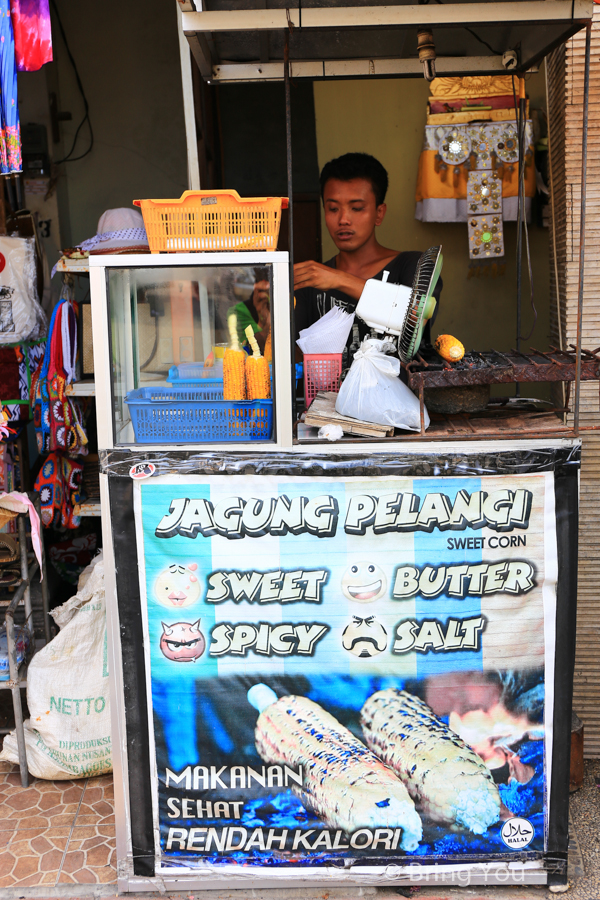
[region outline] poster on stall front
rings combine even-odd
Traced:
[[[252,476],[154,477],[135,485],[136,522],[155,759],[155,823],[160,835],[160,868],[240,866],[275,867],[376,866],[491,856],[507,860],[545,851],[551,753],[557,563],[553,472],[540,474],[469,477],[419,477],[324,478]]]

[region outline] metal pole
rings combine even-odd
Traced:
[[[581,358],[582,324],[584,281],[585,245],[586,186],[587,166],[588,109],[589,99],[591,36],[592,24],[590,20],[586,26],[585,65],[584,76],[584,89],[582,119],[582,155],[580,221],[579,271],[576,346],[576,371],[574,409],[574,429],[576,435],[579,431],[579,414],[581,383]]]
[[[517,275],[517,317],[516,350],[520,352],[522,315],[522,259],[524,218],[526,214],[524,206],[524,194],[522,187],[524,181],[525,159],[525,142],[524,138],[526,115],[526,99],[524,95],[524,80],[519,78],[518,129],[518,144],[519,154],[518,177],[518,210],[517,233],[517,259],[516,263]],[[520,397],[520,385],[517,381],[515,388],[515,396]]]
[[[177,3],[177,16],[181,70],[185,132],[186,136],[188,181],[188,189],[193,190],[200,190],[201,186],[200,181],[197,130],[194,103],[192,68],[189,44],[183,32],[181,6]]]
[[[33,636],[33,620],[31,602],[31,591],[29,581],[29,570],[27,554],[27,540],[24,514],[20,514],[17,519],[18,527],[20,557],[21,573],[21,577],[27,584],[24,594],[25,624],[31,631]]]
[[[554,159],[552,151],[550,107],[550,96],[548,76],[548,63],[546,59],[544,66],[545,78],[546,106],[548,113],[547,127],[548,147],[548,168],[551,214],[553,261],[555,283],[558,342],[559,350],[563,349],[562,319],[560,299],[560,286],[557,253],[557,241],[556,237],[557,225],[555,213],[554,193],[555,187],[554,183],[553,170]],[[562,407],[567,408],[565,382],[560,382]],[[563,423],[567,423],[567,416],[566,411],[563,415]]]
[[[290,336],[292,351],[291,367],[293,375],[295,363],[294,353],[295,349],[294,281],[294,256],[293,243],[294,239],[293,218],[293,192],[292,159],[291,105],[289,67],[289,46],[290,28],[285,32],[284,53],[284,78],[285,100],[286,140],[287,188],[289,202],[288,215],[289,231],[289,272]],[[293,421],[295,421],[296,413],[295,377],[291,377],[292,389],[292,409]]]
[[[50,629],[49,610],[49,602],[50,600],[46,567],[44,532],[41,515],[41,502],[39,493],[34,493],[34,497],[33,501],[39,517],[40,525],[41,560],[40,571],[42,602],[43,611],[44,631],[46,643],[49,643],[52,638]]]

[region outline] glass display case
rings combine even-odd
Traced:
[[[257,253],[173,255],[103,257],[90,259],[95,340],[106,347],[101,364],[106,367],[106,377],[96,381],[110,385],[110,397],[106,397],[108,417],[102,442],[107,446],[212,444],[275,443],[280,438],[282,409],[277,406],[279,389],[285,396],[291,392],[289,322],[286,253]],[[270,387],[259,398],[229,391],[224,371],[225,351],[238,346],[246,353],[236,360],[241,371],[252,351],[246,329],[250,328],[262,355],[269,364]],[[276,363],[283,364],[285,386],[278,384]]]

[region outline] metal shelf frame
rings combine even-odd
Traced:
[[[31,596],[31,585],[33,578],[40,568],[37,558],[29,565],[27,551],[27,539],[25,521],[28,517],[28,513],[22,513],[17,516],[21,573],[21,581],[6,610],[4,619],[7,635],[9,671],[9,680],[0,682],[0,690],[10,690],[12,695],[22,788],[29,786],[29,777],[25,739],[21,690],[27,686],[27,671],[29,663],[35,652],[35,640],[33,626]],[[30,496],[40,517],[41,557],[41,584],[45,641],[49,642],[51,638],[49,619],[49,597],[39,495],[32,493]],[[24,661],[19,665],[17,660],[15,622],[15,612],[23,604],[25,615],[25,626],[31,631],[31,642],[30,649]]]
[[[215,83],[284,80],[283,34],[293,33],[290,51],[290,77],[317,79],[337,78],[422,77],[423,68],[416,54],[416,32],[422,27],[433,28],[438,55],[435,65],[439,76],[530,72],[553,48],[581,29],[592,18],[592,0],[499,0],[495,2],[458,2],[430,5],[407,4],[393,0],[382,6],[377,0],[366,0],[360,5],[340,6],[333,0],[305,5],[299,2],[292,8],[282,0],[248,0],[233,4],[227,0],[180,0],[181,28],[204,80]],[[502,55],[510,49],[517,53],[517,67],[506,68]],[[473,28],[483,29],[483,37],[474,33]]]

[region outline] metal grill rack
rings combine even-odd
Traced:
[[[424,417],[424,389],[513,383],[560,382],[566,383],[565,409],[546,410],[555,413],[568,413],[571,383],[576,381],[579,361],[582,380],[600,380],[600,347],[593,351],[582,349],[578,358],[575,346],[571,345],[572,352],[552,347],[548,353],[530,347],[530,353],[513,350],[509,352],[501,352],[493,349],[485,352],[468,352],[459,363],[448,363],[435,353],[417,356],[414,360],[404,366],[408,376],[408,386],[419,395],[421,411],[421,435],[425,434]],[[488,433],[486,437],[506,437],[506,432]],[[557,430],[564,431],[557,419]],[[598,426],[590,426],[587,430],[598,430]]]

